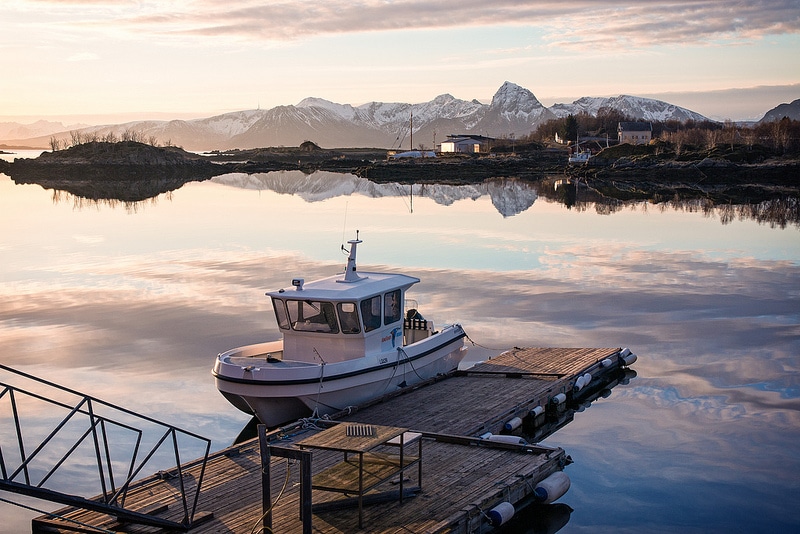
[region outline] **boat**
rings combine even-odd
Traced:
[[[574,152],[571,148],[568,158],[568,164],[586,164],[592,156],[591,150],[587,149],[581,149],[580,144],[580,138],[576,138],[576,143],[574,147]]]
[[[397,273],[359,272],[356,265],[357,246],[363,242],[357,238],[348,242],[349,248],[341,247],[348,254],[345,272],[307,283],[301,278],[292,279],[290,288],[268,292],[283,339],[230,349],[218,355],[212,371],[217,388],[228,401],[243,412],[254,415],[265,425],[273,427],[306,417],[321,417],[342,411],[456,369],[467,352],[464,344],[465,332],[460,324],[443,325],[439,330],[419,312],[416,301],[406,300],[406,291],[421,279]]]
[[[591,150],[587,149],[583,149],[585,150],[577,151],[569,155],[568,160],[569,164],[583,164],[587,163],[592,156]]]

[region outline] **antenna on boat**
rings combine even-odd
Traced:
[[[350,248],[344,275],[343,279],[337,280],[340,282],[348,282],[346,283],[356,282],[364,279],[367,277],[362,277],[357,274],[356,257],[357,245],[363,242],[358,237],[359,231],[356,229],[356,239],[348,241]]]

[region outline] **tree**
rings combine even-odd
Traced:
[[[571,114],[566,117],[562,133],[564,139],[569,141],[576,140],[577,142],[578,134],[578,122],[576,118]]]

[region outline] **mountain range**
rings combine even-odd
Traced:
[[[132,131],[146,139],[154,138],[160,143],[178,145],[190,150],[241,149],[275,146],[297,146],[307,140],[328,148],[372,147],[391,148],[431,148],[450,135],[470,133],[498,138],[521,137],[531,133],[544,121],[582,112],[596,115],[601,108],[610,108],[642,121],[691,120],[699,121],[710,120],[698,113],[660,100],[626,95],[608,98],[583,97],[570,104],[556,104],[549,108],[542,105],[531,91],[506,81],[497,91],[489,104],[458,99],[449,94],[440,95],[428,102],[415,104],[372,102],[357,106],[336,103],[319,98],[305,98],[296,105],[233,112],[201,119],[160,121],[149,120],[99,126],[74,125],[70,127],[42,121],[29,126],[31,135],[22,135],[24,126],[14,123],[0,123],[0,137],[4,144],[48,148],[52,137],[70,139],[73,130],[102,137],[112,133],[119,138],[125,130]]]

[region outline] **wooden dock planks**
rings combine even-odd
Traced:
[[[507,419],[548,401],[557,393],[571,390],[577,377],[598,367],[602,360],[612,358],[616,366],[619,349],[550,349],[517,348],[451,377],[360,409],[341,420],[377,425],[398,426],[425,433],[422,493],[403,502],[392,501],[364,507],[364,529],[359,531],[357,509],[318,511],[313,515],[313,533],[326,534],[357,532],[394,533],[425,532],[473,532],[486,523],[485,513],[498,502],[523,500],[540,480],[564,466],[564,450],[533,447],[523,448],[502,445],[482,446],[462,440],[435,440],[437,436],[476,436],[485,431],[498,432]],[[249,532],[260,527],[262,492],[259,447],[256,439],[212,455],[207,466],[192,533]],[[274,508],[272,532],[301,534],[299,486],[299,467],[274,456],[271,463],[271,491],[274,500],[280,493],[289,468],[288,484]],[[180,521],[184,513],[176,497],[175,480],[151,477],[143,481],[125,504],[136,511],[159,505],[169,507],[158,516]],[[158,528],[118,523],[113,517],[69,508],[58,511],[58,515],[114,532],[147,533],[162,532]],[[44,516],[33,520],[33,532],[97,531]],[[320,454],[314,453],[312,470],[316,474],[342,460],[339,453]],[[318,430],[307,427],[270,443],[274,446],[290,447]],[[342,497],[315,490],[312,497],[315,504]],[[186,472],[195,477],[199,476],[199,466],[186,465]]]

